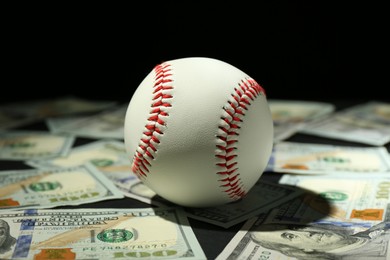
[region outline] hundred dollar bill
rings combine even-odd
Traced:
[[[72,134],[78,136],[92,138],[111,138],[124,139],[124,121],[127,105],[123,105],[121,106],[115,106],[115,107],[93,115],[82,117],[62,118],[58,117],[46,119],[46,123],[50,131],[54,133],[63,133]]]
[[[294,134],[300,129],[307,123],[317,118],[321,118],[334,112],[336,107],[330,103],[312,101],[294,100],[286,100],[270,99],[269,104],[274,124],[274,143],[288,138]]]
[[[51,133],[62,133],[61,129],[68,127],[66,126],[73,124],[71,123],[81,121],[89,117],[85,115],[65,115],[67,116],[50,117],[45,119],[45,122],[47,127]]]
[[[387,172],[382,174],[337,175],[317,176],[291,175],[285,174],[279,181],[280,184],[291,185],[313,192],[305,194],[300,198],[294,202],[290,201],[288,211],[289,217],[279,217],[279,220],[291,220],[305,222],[336,222],[376,224],[385,221],[390,221],[390,176]]]
[[[129,178],[122,182],[118,182],[117,185],[118,189],[122,191],[126,197],[130,197],[138,200],[148,204],[153,204],[152,202],[152,198],[158,195],[152,190],[145,185],[143,183],[131,170],[129,173]],[[159,206],[161,205],[156,205]]]
[[[384,145],[390,141],[390,103],[371,101],[366,103],[360,104],[337,112],[324,119],[319,120],[315,120],[298,131],[300,132],[325,137],[366,144],[379,146]]]
[[[113,101],[92,100],[88,100],[72,96],[66,96],[61,98],[51,99],[46,99],[31,101],[25,101],[6,104],[0,107],[0,129],[5,129],[19,126],[49,117],[74,114],[79,113],[87,113],[96,112],[110,107],[118,103]]]
[[[148,204],[157,206],[161,207],[174,206],[173,203],[166,200],[157,194],[143,183],[132,171],[129,175],[130,177],[125,180],[127,181],[119,182],[115,182],[116,186],[119,190],[123,192],[124,196],[135,199]]]
[[[0,159],[13,160],[37,160],[48,159],[60,156],[66,156],[69,152],[75,140],[75,137],[65,134],[54,134],[44,131],[34,131],[12,130],[0,132]]]
[[[234,225],[245,221],[250,218],[260,214],[280,205],[293,198],[300,195],[302,191],[293,187],[273,183],[261,180],[259,180],[243,199],[235,202],[219,206],[207,208],[186,208],[185,210],[189,217],[226,228],[228,228]]]
[[[246,216],[247,213],[252,214],[253,206],[259,206],[264,207],[259,211],[266,211],[266,208],[270,206],[263,201],[262,201],[260,205],[253,204],[251,208],[245,209],[246,205],[245,203],[235,202],[234,207],[224,205],[215,210],[211,209],[195,209],[187,208],[185,209],[188,214],[188,216],[209,223],[228,228],[238,222],[244,221],[249,216]],[[123,192],[125,196],[135,199],[145,203],[161,207],[172,207],[176,205],[168,201],[161,197],[145,185],[134,174],[134,180],[122,183],[116,187]],[[235,221],[231,222],[226,223],[226,221]],[[274,201],[270,202],[274,204]],[[229,219],[230,216],[233,219]],[[292,198],[296,195],[291,196]]]
[[[148,259],[189,259],[194,260],[207,259],[185,215],[180,209],[170,208],[142,208],[124,209],[109,208],[105,209],[51,209],[0,212],[0,259],[35,259],[73,259],[77,260],[98,259],[133,259],[137,258]]]
[[[106,139],[108,140],[100,140],[79,146],[75,147],[69,152],[67,156],[54,158],[47,160],[29,160],[25,161],[26,164],[36,168],[57,167],[67,167],[81,165],[85,163],[91,163],[100,171],[104,173],[108,178],[116,183],[125,182],[132,179],[131,172],[131,163],[126,153],[124,143],[123,141]]]
[[[271,222],[265,221],[261,218],[258,220],[254,218],[247,221],[217,257],[216,260],[258,259],[281,260],[326,260],[330,259],[351,260],[365,260],[370,259],[387,260],[390,256],[390,222],[382,222],[365,229],[358,227],[352,226],[347,223],[340,222],[333,224],[308,223],[304,224]]]
[[[328,174],[353,173],[375,173],[390,172],[390,155],[385,147],[362,147],[340,146],[323,144],[305,143],[299,143],[283,141],[275,144],[269,161],[266,170],[275,172],[305,174]]]
[[[9,209],[26,209],[49,208],[66,205],[77,205],[99,201],[112,199],[123,198],[124,196],[104,175],[87,164],[83,165],[64,168],[30,169],[26,170],[18,170],[0,171],[0,210]]]

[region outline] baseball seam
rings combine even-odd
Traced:
[[[215,151],[217,160],[216,166],[221,169],[217,173],[220,177],[221,186],[230,199],[235,200],[239,199],[246,195],[247,190],[244,186],[240,176],[237,158],[238,154],[237,147],[239,133],[245,114],[252,102],[261,94],[265,95],[264,89],[254,80],[250,78],[242,79],[238,84],[238,87],[234,88],[234,91],[231,95],[232,97],[223,108],[224,112],[219,125],[219,129],[217,137],[217,142]]]
[[[153,160],[162,135],[164,135],[164,130],[166,126],[165,118],[169,116],[169,109],[171,106],[173,83],[170,64],[166,63],[162,63],[154,67],[155,77],[153,88],[153,95],[151,109],[149,113],[148,121],[144,129],[143,134],[132,161],[132,171],[139,177],[146,177],[151,166],[151,160]]]

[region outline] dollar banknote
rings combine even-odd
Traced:
[[[284,211],[288,213],[288,218],[284,215],[279,216],[279,220],[290,220],[304,222],[315,222],[330,223],[334,222],[357,223],[371,225],[386,221],[390,221],[390,176],[387,172],[382,174],[337,175],[318,176],[296,175],[284,174],[278,182],[282,184],[296,186],[304,190],[310,191],[295,201],[289,201],[288,208]]]
[[[363,147],[341,146],[324,144],[308,143],[302,143],[282,141],[274,145],[270,160],[269,161],[266,170],[275,172],[303,174],[329,174],[352,173],[375,173],[390,172],[390,155],[385,147]]]
[[[0,134],[0,159],[9,160],[40,160],[53,158],[61,156],[67,156],[75,140],[73,136],[65,134],[52,134],[46,131],[37,131],[17,130],[1,131]]]
[[[365,185],[364,189],[354,190],[348,186],[361,187],[354,178],[345,178],[349,183],[345,182],[338,183],[339,179],[334,177],[332,181],[320,176],[308,176],[286,175],[284,182],[299,185],[300,179],[311,180],[316,179],[319,183],[309,182],[299,187],[311,188],[312,192],[307,192],[274,208],[269,211],[247,221],[217,257],[216,260],[255,259],[306,259],[311,260],[324,259],[357,259],[361,260],[372,259],[390,259],[390,244],[389,183],[387,174],[377,176],[367,175],[366,180],[377,178],[376,185]],[[345,214],[347,209],[349,213]]]
[[[104,209],[36,209],[13,211],[0,211],[0,259],[73,259],[77,260],[96,259],[134,259],[138,258],[147,259],[207,259],[185,215],[180,209],[170,208],[141,208],[125,209],[108,208]]]
[[[369,227],[363,228],[358,225],[351,225],[348,223],[340,222],[332,224],[307,223],[303,224],[273,222],[254,218],[247,221],[236,234],[217,257],[216,260],[257,259],[282,260],[328,260],[332,259],[347,260],[365,260],[370,259],[387,260],[390,256],[390,222],[382,222]]]
[[[390,103],[374,101],[369,102],[353,106],[335,113],[324,119],[319,120],[315,120],[309,124],[305,125],[299,132],[318,136],[365,144],[379,146],[385,145],[386,143],[390,142]]]
[[[65,157],[54,158],[50,160],[41,161],[37,160],[29,160],[24,163],[37,168],[56,167],[68,167],[80,165],[87,163],[92,164],[96,169],[102,173],[127,197],[132,198],[151,205],[160,206],[169,206],[173,204],[162,198],[149,188],[143,184],[141,180],[131,171],[131,163],[125,150],[124,142],[117,140],[103,139],[73,148],[69,154]]]
[[[266,212],[270,209],[300,195],[302,191],[289,186],[281,185],[262,180],[257,182],[252,189],[244,199],[231,203],[209,208],[192,208],[182,207],[185,211],[189,218],[196,219],[208,223],[226,228],[242,222],[262,212]],[[154,205],[160,207],[169,207],[178,206],[173,203],[162,198],[147,186],[142,183],[137,177],[132,180],[116,186],[124,193],[125,196],[133,198],[148,204]]]
[[[100,171],[104,173],[108,178],[116,183],[127,182],[125,181],[133,179],[131,172],[131,166],[130,161],[126,153],[124,143],[123,141],[106,139],[99,140],[75,147],[71,149],[67,156],[59,157],[46,160],[28,160],[24,163],[35,168],[58,167],[67,167],[81,165],[85,163],[91,163]]]
[[[287,100],[271,99],[268,101],[274,124],[274,142],[281,141],[288,138],[294,134],[300,129],[307,123],[315,119],[320,118],[330,114],[335,111],[335,106],[331,103],[311,101],[297,100]]]
[[[10,103],[0,106],[0,129],[7,129],[13,127],[17,127],[49,117],[74,114],[93,113],[110,107],[117,104],[117,102],[104,100],[88,100],[74,96],[67,96],[53,99],[46,99],[30,101],[23,101]]]
[[[46,123],[50,131],[54,133],[65,133],[83,137],[100,139],[105,138],[109,138],[124,139],[124,121],[127,105],[123,105],[121,106],[116,106],[112,108],[104,110],[104,111],[93,115],[81,117],[58,117],[50,118],[46,119]]]
[[[227,228],[245,220],[258,212],[262,212],[287,200],[288,199],[299,195],[301,191],[292,188],[287,186],[261,181],[255,185],[251,194],[244,200],[224,205],[214,208],[184,208],[190,218],[194,218],[202,221]],[[177,205],[163,198],[143,183],[129,168],[124,177],[118,180],[111,178],[118,189],[123,192],[124,196],[152,205],[160,207],[173,207]]]
[[[133,172],[128,175],[132,177],[126,179],[126,181],[122,182],[115,182],[116,186],[119,190],[123,192],[124,196],[135,199],[142,202],[152,205],[160,207],[175,206],[172,202],[166,200],[160,196],[143,183]]]
[[[244,221],[260,212],[265,212],[271,208],[279,205],[286,201],[300,195],[301,191],[293,189],[283,185],[279,185],[263,181],[257,183],[253,189],[245,199],[232,203],[210,208],[183,208],[189,217],[208,223],[227,228]],[[122,191],[125,196],[135,199],[148,204],[160,207],[173,207],[177,205],[161,197],[147,186],[133,174],[133,179],[117,184],[117,188]]]
[[[286,185],[281,185],[262,180],[259,180],[248,193],[246,197],[238,201],[214,207],[206,208],[186,208],[185,210],[189,217],[219,226],[227,228],[245,221],[250,218],[267,211],[293,198],[302,194],[302,190],[296,189]]]
[[[49,208],[67,205],[77,205],[105,200],[123,198],[123,194],[101,173],[95,170],[91,165],[86,164],[78,166],[57,168],[35,169],[0,171],[0,210],[15,209],[26,209]]]

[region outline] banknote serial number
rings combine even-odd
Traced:
[[[150,250],[157,249],[160,251],[166,251],[169,246],[167,244],[163,243],[155,243],[151,244],[147,244],[141,245],[143,244],[133,245],[128,245],[122,246],[124,245],[110,246],[111,245],[106,246],[92,247],[87,247],[83,248],[83,251],[97,251],[102,250],[100,251],[113,250],[127,250],[125,251],[127,252],[120,252],[120,254],[124,253],[125,254],[133,251],[127,251],[128,250]],[[94,242],[96,241],[91,241]]]

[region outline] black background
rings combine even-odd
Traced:
[[[230,3],[226,1],[193,2],[186,1],[132,2],[125,5],[90,4],[85,6],[77,5],[55,5],[41,4],[19,5],[3,8],[4,14],[2,36],[2,54],[3,74],[1,102],[24,99],[48,98],[66,95],[75,95],[87,98],[129,101],[135,89],[156,64],[172,59],[195,56],[216,58],[227,62],[244,71],[264,87],[269,98],[313,100],[367,100],[371,99],[388,100],[386,81],[382,81],[386,73],[386,60],[381,46],[385,46],[386,30],[381,30],[385,23],[380,20],[383,7],[365,3],[342,4],[337,1],[255,1],[251,3],[240,1]]]

